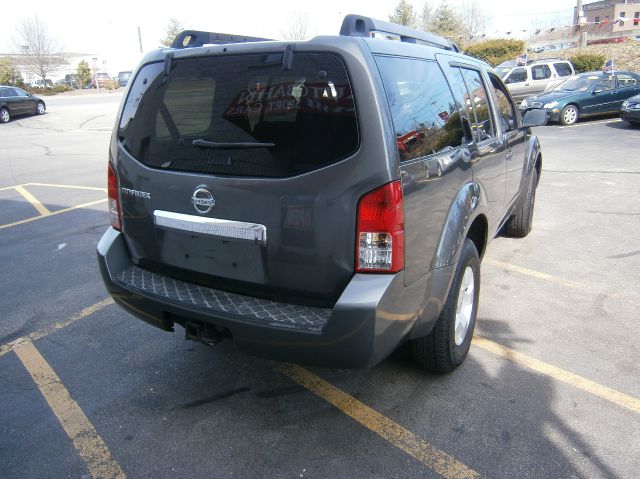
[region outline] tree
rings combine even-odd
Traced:
[[[91,81],[92,76],[91,71],[89,64],[85,60],[81,60],[78,64],[76,71],[77,73],[77,80],[78,86],[84,86],[88,85]]]
[[[10,60],[6,59],[0,59],[0,85],[23,86],[23,79],[20,73],[15,66]]]
[[[459,16],[463,29],[463,34],[468,37],[477,36],[485,31],[488,21],[487,16],[477,0],[465,0],[462,5],[462,11],[464,14]]]
[[[393,14],[389,16],[389,21],[396,24],[407,26],[411,28],[416,28],[418,25],[418,19],[412,5],[405,0],[401,0],[396,7]]]
[[[284,40],[303,40],[307,39],[311,36],[309,28],[309,18],[306,13],[294,12],[289,18],[285,27],[279,30]]]
[[[433,13],[433,8],[427,1],[423,5],[419,18],[418,28],[426,32],[431,32],[431,25]]]
[[[434,33],[452,40],[457,41],[464,35],[464,27],[460,17],[456,11],[444,0],[435,11],[431,23],[431,31]]]
[[[173,17],[171,17],[165,31],[165,38],[160,41],[161,46],[167,47],[171,46],[174,40],[178,35],[180,33],[186,29],[183,26],[180,21]]]
[[[21,63],[26,71],[42,79],[43,84],[49,74],[61,68],[66,62],[62,54],[62,46],[59,41],[50,34],[45,24],[41,21],[36,14],[31,18],[22,19],[17,29],[13,47],[16,52],[21,54]]]

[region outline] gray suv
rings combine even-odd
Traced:
[[[531,228],[535,194],[541,168],[540,144],[528,127],[545,121],[538,110],[522,118],[503,83],[486,64],[461,54],[453,43],[430,34],[360,16],[347,15],[339,36],[324,36],[296,43],[191,31],[180,34],[172,48],[148,53],[135,73],[122,103],[109,149],[108,192],[111,225],[96,249],[105,286],[119,305],[142,320],[167,331],[183,326],[187,338],[211,344],[232,337],[241,350],[269,358],[326,367],[364,367],[376,364],[407,341],[417,362],[431,371],[450,372],[465,360],[473,334],[480,288],[480,261],[488,242],[502,229],[511,236],[525,237]]]

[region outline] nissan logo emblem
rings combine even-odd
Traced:
[[[204,188],[197,188],[194,192],[191,198],[191,202],[198,213],[202,214],[206,214],[210,212],[215,205],[215,200],[212,195],[211,192]]]

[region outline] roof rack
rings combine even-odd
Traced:
[[[340,31],[340,35],[345,36],[356,36],[374,38],[383,38],[410,43],[425,45],[456,52],[461,52],[457,45],[449,40],[427,32],[412,29],[408,27],[387,22],[359,15],[347,14],[344,19]]]
[[[182,49],[187,48],[200,47],[206,44],[217,44],[240,43],[266,41],[271,41],[271,39],[238,35],[225,34],[221,33],[199,31],[193,30],[185,30],[178,34],[172,43],[171,47],[175,49]]]

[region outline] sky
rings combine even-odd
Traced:
[[[293,11],[308,15],[310,33],[333,35],[337,34],[345,14],[354,13],[387,20],[398,2],[394,0],[359,0],[323,0],[317,3],[275,0],[263,1],[236,0],[230,1],[190,0],[186,9],[180,9],[181,2],[163,0],[128,2],[83,2],[64,8],[65,3],[39,0],[31,0],[25,4],[18,2],[3,2],[2,13],[3,27],[0,31],[0,54],[13,52],[12,39],[22,19],[37,14],[47,26],[51,34],[59,39],[66,52],[88,53],[106,59],[108,73],[134,69],[141,57],[138,40],[138,27],[140,27],[144,52],[157,48],[171,17],[175,17],[187,28],[226,33],[232,33],[280,39]],[[477,0],[489,19],[488,33],[520,30],[535,27],[537,23],[547,27],[549,21],[562,23],[571,18],[575,0]],[[422,7],[423,1],[410,1],[419,12]],[[452,6],[461,5],[465,0],[448,0]],[[430,0],[431,5],[437,5],[440,0]]]

